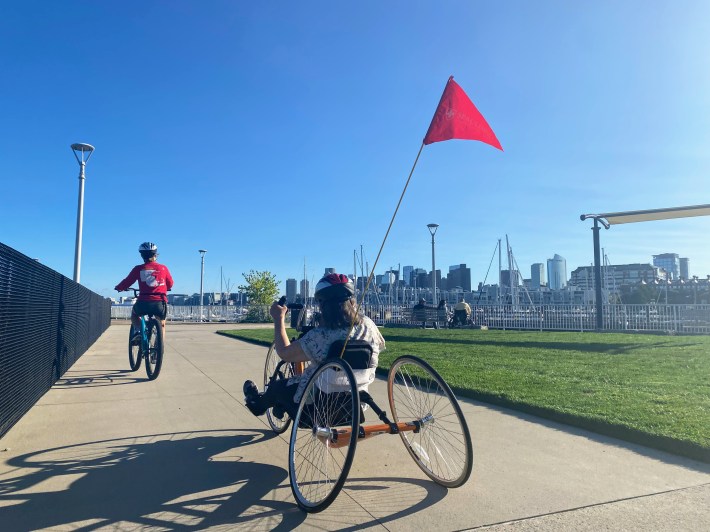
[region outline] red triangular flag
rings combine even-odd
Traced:
[[[476,140],[486,143],[503,151],[502,147],[495,134],[481,114],[460,86],[455,82],[452,75],[448,81],[438,106],[423,142],[426,145],[437,142],[453,139]]]

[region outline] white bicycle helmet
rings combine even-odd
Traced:
[[[138,250],[142,258],[146,260],[156,255],[158,250],[157,246],[151,242],[145,242],[140,245]]]
[[[351,298],[354,294],[354,288],[352,283],[348,277],[343,274],[332,273],[325,276],[319,280],[315,288],[315,298],[322,301],[329,300],[345,301]]]
[[[144,242],[139,246],[138,251],[141,252],[145,252],[156,253],[158,250],[157,246],[154,243],[150,242]]]

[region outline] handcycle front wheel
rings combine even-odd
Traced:
[[[264,390],[266,390],[281,361],[275,349],[275,345],[272,343],[267,353],[264,371]],[[282,418],[277,417],[273,412],[273,408],[269,408],[266,412],[267,421],[274,432],[280,434],[286,431],[290,424],[291,419],[288,413],[284,412]],[[287,379],[293,377],[293,365],[290,363],[284,363],[279,370],[281,372],[275,377],[278,379],[285,378]]]
[[[129,332],[129,343],[128,347],[129,363],[131,371],[135,371],[139,369],[141,364],[142,357],[141,350],[141,339],[137,342],[133,342],[134,328],[131,324]]]
[[[438,484],[450,488],[458,487],[464,484],[470,476],[473,464],[473,453],[471,439],[468,427],[459,404],[450,388],[442,378],[427,362],[414,356],[406,355],[395,360],[390,369],[388,376],[388,394],[391,411],[395,422],[415,422],[420,424],[419,431],[400,431],[400,436],[409,453],[423,472]]]
[[[146,331],[149,349],[145,356],[145,362],[147,375],[149,380],[155,380],[158,376],[162,367],[163,353],[163,330],[161,322],[155,318],[151,318],[146,321]]]
[[[289,474],[292,491],[299,507],[307,512],[320,512],[332,503],[342,488],[352,464],[357,442],[360,419],[360,402],[355,377],[348,363],[338,358],[323,363],[308,381],[293,422],[289,448]]]

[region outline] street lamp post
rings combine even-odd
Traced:
[[[436,286],[436,280],[435,257],[435,241],[434,236],[439,226],[438,224],[431,223],[427,225],[427,226],[431,235],[432,255],[432,295],[433,299],[432,301],[433,305],[437,305]]]
[[[81,245],[82,245],[83,211],[85,174],[85,166],[94,150],[93,146],[83,143],[73,143],[71,148],[80,166],[79,181],[79,187],[76,236],[74,270],[74,281],[79,283],[80,281]]]
[[[203,316],[203,289],[204,267],[204,256],[207,250],[203,249],[198,250],[201,255],[201,267],[200,290],[199,313],[199,319],[201,323]]]
[[[600,215],[581,215],[580,218],[583,221],[590,217],[594,220],[594,226],[592,227],[593,235],[594,257],[595,299],[596,321],[596,329],[600,331],[603,329],[603,313],[602,290],[601,264],[600,241],[599,232],[600,234],[600,223],[607,229],[609,229],[609,223]]]

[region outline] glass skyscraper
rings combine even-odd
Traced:
[[[548,287],[553,290],[558,290],[566,287],[567,283],[566,260],[556,253],[553,258],[547,260],[548,278]]]

